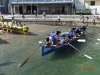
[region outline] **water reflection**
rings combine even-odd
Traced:
[[[0,38],[0,44],[9,44],[7,41]]]
[[[10,65],[16,63],[14,62],[3,62],[5,63],[0,63],[0,67]]]

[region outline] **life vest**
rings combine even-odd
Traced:
[[[28,31],[28,27],[27,26],[23,26],[23,31]]]

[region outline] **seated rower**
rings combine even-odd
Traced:
[[[74,31],[72,30],[70,30],[68,36],[69,39],[72,39],[74,34]]]
[[[2,24],[2,30],[4,34],[4,30],[5,26],[3,21]]]
[[[18,24],[16,20],[15,22],[15,26],[18,26]]]
[[[60,38],[62,39],[57,43],[57,45],[61,45],[67,43],[69,40],[68,36],[64,37]]]
[[[29,34],[28,33],[28,28],[29,30],[28,25],[27,27],[24,23],[23,30],[25,35]]]
[[[50,32],[50,34],[49,37],[50,35],[52,42],[53,40],[53,45],[55,45],[57,43],[55,30],[53,30],[51,34]]]
[[[83,29],[80,27],[79,28],[75,30],[76,36],[77,36],[83,33],[80,31]]]
[[[61,38],[61,29],[58,29],[56,32],[56,37],[57,43]]]
[[[76,30],[76,26],[73,26],[69,31],[73,30],[74,32]]]
[[[53,43],[49,36],[47,36],[45,40],[47,47],[49,47],[53,45]]]
[[[86,31],[87,27],[88,26],[82,26],[82,30],[85,31]]]
[[[6,25],[7,31],[8,34],[9,32],[9,26],[8,21]]]
[[[13,34],[13,27],[14,23],[12,22],[10,25],[10,34]]]

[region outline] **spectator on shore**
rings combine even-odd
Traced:
[[[98,16],[97,15],[97,20],[99,20],[100,22],[100,17]]]
[[[45,10],[44,12],[43,10],[43,18],[45,18],[46,14]]]
[[[60,15],[58,15],[58,21],[60,21]]]
[[[79,20],[82,20],[83,25],[84,23],[84,16],[81,16],[83,17]]]
[[[25,17],[23,13],[22,17],[24,20]]]
[[[96,25],[95,20],[96,19],[95,16],[92,18],[92,21],[93,25]]]
[[[89,17],[87,15],[85,19],[86,23],[88,23]]]
[[[34,10],[34,14],[37,19],[37,14],[36,10]]]

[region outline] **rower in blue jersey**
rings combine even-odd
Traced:
[[[75,30],[76,35],[77,34],[81,34],[81,32],[82,28],[80,26],[79,28]]]
[[[73,26],[69,31],[73,30],[74,32],[76,30],[76,26]]]
[[[68,36],[69,39],[72,39],[74,34],[74,30],[70,30]]]
[[[50,32],[51,41],[52,39],[54,45],[55,43],[56,45],[56,34],[54,29],[51,34]]]

